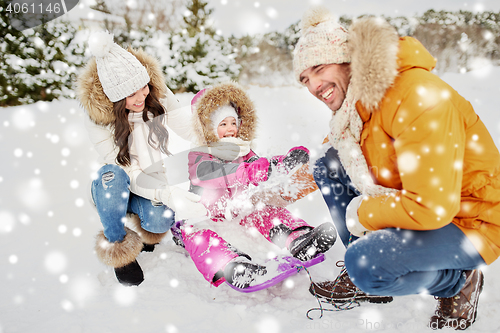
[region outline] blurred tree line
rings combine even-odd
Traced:
[[[420,17],[384,17],[389,23],[395,27],[401,36],[411,36],[417,38],[437,60],[436,71],[438,75],[447,72],[465,72],[490,65],[500,66],[500,13],[488,12],[474,13],[466,11],[453,12],[429,10]],[[293,50],[300,36],[299,21],[289,27],[283,32],[273,32],[258,36],[247,36],[239,39],[233,38],[230,42],[238,48],[238,54],[236,60],[242,67],[239,79],[244,84],[272,85],[295,84],[292,71]],[[348,28],[354,18],[346,16],[340,16],[339,23]],[[269,73],[280,73],[281,75],[269,75]]]
[[[251,36],[235,37],[223,37],[215,31],[211,17],[213,11],[204,0],[172,0],[166,1],[144,0],[96,0],[93,10],[122,17],[126,26],[105,18],[100,24],[101,28],[113,33],[118,44],[124,47],[143,48],[158,59],[166,75],[167,85],[175,92],[196,92],[204,87],[228,80],[236,80],[245,85],[252,84],[268,86],[295,85],[292,73],[293,50],[300,36],[298,21],[283,31]],[[61,97],[74,98],[75,79],[78,69],[86,63],[90,57],[86,44],[90,30],[85,24],[77,25],[59,20],[31,29],[17,32],[10,24],[11,17],[2,11],[7,0],[0,0],[0,106],[7,106],[31,103],[41,100],[49,101]],[[464,11],[452,12],[430,10],[419,17],[384,17],[396,28],[400,35],[415,36],[438,60],[436,71],[439,75],[445,71],[464,72],[487,65],[500,65],[500,13],[487,12],[473,13]],[[347,29],[352,22],[353,18],[342,16],[339,20]]]

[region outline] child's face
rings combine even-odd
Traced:
[[[134,93],[126,97],[126,109],[130,110],[132,112],[141,112],[144,110],[145,106],[145,100],[149,93],[149,86],[147,83],[145,86]]]
[[[217,133],[219,138],[228,137],[236,137],[236,136],[238,132],[238,128],[236,119],[233,117],[227,117],[222,121],[220,122],[217,128]]]

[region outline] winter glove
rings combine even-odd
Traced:
[[[276,156],[272,158],[272,163],[279,168],[283,168],[288,173],[297,166],[303,164],[307,164],[309,161],[309,150],[303,146],[299,146],[291,149],[289,151],[286,155],[282,156]]]
[[[197,195],[177,187],[168,187],[162,190],[160,194],[162,203],[173,210],[175,214],[176,221],[200,217],[209,215],[206,208],[199,202],[201,198]]]
[[[269,177],[271,172],[270,161],[266,158],[262,157],[253,162],[249,163],[246,168],[248,176],[249,182],[255,185],[258,185],[258,183],[266,181]]]
[[[357,196],[348,204],[346,212],[346,225],[349,231],[355,236],[360,237],[365,235],[371,231],[366,228],[360,223],[358,215],[358,209],[363,199],[363,196]]]

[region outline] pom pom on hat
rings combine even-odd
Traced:
[[[323,7],[317,7],[307,10],[301,21],[302,35],[295,46],[293,64],[294,73],[296,80],[300,82],[300,76],[302,72],[311,67],[323,64],[333,64],[350,63],[351,59],[347,43],[348,39],[348,34],[347,30],[337,23],[327,9]]]
[[[302,19],[300,25],[301,30],[306,30],[307,28],[316,26],[320,23],[325,22],[331,19],[332,19],[332,17],[328,10],[324,7],[318,6],[319,7],[314,7],[307,10]]]
[[[149,83],[150,78],[146,69],[136,57],[132,54],[113,42],[113,35],[103,31],[92,33],[89,39],[89,48],[96,61],[98,76],[105,94],[111,102],[116,102],[123,99],[137,91]]]
[[[91,34],[88,41],[89,45],[89,49],[92,55],[96,57],[103,57],[107,55],[115,44],[113,40],[113,35],[103,31],[99,31]]]

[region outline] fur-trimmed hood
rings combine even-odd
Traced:
[[[399,37],[395,29],[385,19],[374,17],[366,17],[354,21],[350,27],[348,44],[351,55],[351,76],[350,87],[356,99],[360,101],[365,108],[372,111],[377,109],[387,90],[394,82],[400,72],[416,67],[425,69],[429,71],[435,67],[436,61],[419,42],[419,48],[411,54],[402,54],[400,50]]]
[[[257,121],[254,105],[244,90],[239,84],[232,82],[225,82],[217,85],[204,91],[201,97],[196,100],[193,106],[193,127],[196,135],[197,143],[203,145],[219,141],[219,139],[215,134],[214,129],[217,124],[212,124],[211,118],[211,114],[221,106],[230,105],[231,103],[237,107],[237,111],[240,121],[240,125],[237,137],[245,141],[252,141],[255,136]]]
[[[80,102],[93,122],[99,125],[106,126],[115,122],[115,116],[113,112],[113,104],[105,94],[98,76],[97,65],[94,56],[78,76],[77,85],[77,96]],[[167,90],[165,83],[165,79],[158,61],[153,57],[147,54],[141,49],[135,49],[129,48],[127,51],[133,54],[141,63],[146,69],[150,78],[150,82],[151,90],[156,92],[159,99],[165,98]]]

